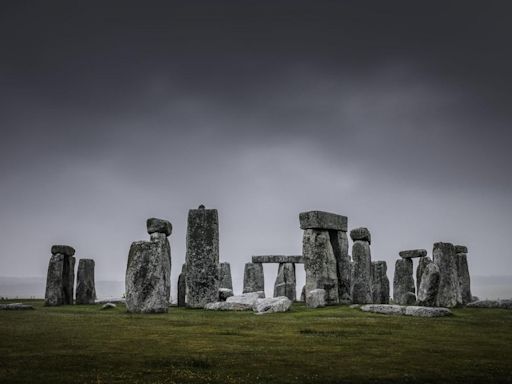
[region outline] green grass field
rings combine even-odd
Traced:
[[[252,313],[209,312],[172,307],[167,315],[128,315],[122,305],[112,311],[101,311],[99,305],[85,306],[44,307],[42,301],[24,301],[37,308],[33,311],[0,311],[0,383],[298,383],[389,382],[457,382],[464,383],[501,382],[512,383],[512,311],[483,309],[457,309],[452,317],[429,319],[368,314],[346,307],[332,307],[312,310],[295,303],[291,312],[257,316]]]

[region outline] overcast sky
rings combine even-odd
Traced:
[[[350,228],[365,226],[372,231],[372,260],[387,260],[390,280],[399,250],[425,247],[431,255],[433,242],[446,241],[469,246],[470,272],[481,275],[512,274],[509,240],[512,228],[512,68],[510,2],[432,1],[235,1],[139,2],[122,1],[42,2],[13,1],[0,4],[0,276],[44,276],[53,243],[67,243],[77,248],[77,257],[95,258],[97,279],[124,280],[128,250],[133,240],[147,239],[145,219],[154,216],[170,220],[174,227],[171,240],[174,284],[184,258],[187,211],[202,204],[219,210],[221,260],[232,262],[236,290],[241,289],[243,265],[254,254],[301,254],[303,240],[297,213],[307,210],[324,210],[347,215]]]

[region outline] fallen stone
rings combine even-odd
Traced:
[[[423,271],[418,291],[417,301],[418,299],[418,305],[423,306],[431,307],[436,305],[437,297],[439,286],[440,276],[439,267],[434,263],[432,262],[426,266],[424,271]]]
[[[284,296],[280,296],[278,297],[258,299],[253,306],[253,311],[257,314],[264,314],[280,312],[285,312],[289,310],[293,302],[288,298]]]
[[[353,242],[352,255],[353,259],[352,270],[352,299],[353,303],[362,304],[367,304],[372,303],[373,299],[372,294],[372,283],[371,279],[372,275],[371,257],[370,245],[368,241],[357,240]]]
[[[252,262],[255,263],[304,263],[304,257],[301,255],[293,255],[289,256],[285,255],[259,255],[255,256],[252,256]]]
[[[245,293],[241,295],[237,295],[226,298],[226,302],[243,304],[247,304],[251,306],[255,304],[258,299],[266,297],[263,291],[258,291],[260,292],[255,292]]]
[[[180,275],[178,277],[177,292],[178,290],[177,297],[177,303],[178,307],[185,307],[186,305],[186,265],[185,262],[182,266],[182,270]]]
[[[116,308],[117,306],[115,303],[109,302],[102,305],[101,310],[105,310],[112,309]]]
[[[219,301],[226,301],[227,298],[234,296],[234,294],[232,290],[227,288],[219,288]]]
[[[80,259],[78,265],[77,275],[76,292],[76,304],[95,304],[96,297],[94,272],[95,268],[95,263],[93,259]]]
[[[186,292],[186,303],[187,307],[196,308],[202,308],[208,303],[216,301],[218,297],[219,281],[219,242],[218,213],[216,209],[207,209],[203,208],[189,210],[187,232],[186,265],[187,263],[186,283],[187,287]]]
[[[372,263],[372,298],[374,304],[389,304],[390,291],[390,287],[389,280],[387,276],[387,263],[384,261],[377,261]]]
[[[455,253],[462,253],[467,254],[468,252],[468,248],[466,246],[458,245],[453,246],[455,247]]]
[[[310,211],[306,212],[299,213],[300,228],[304,230],[310,229],[331,230],[335,230],[340,231],[347,232],[347,218],[348,217],[332,213],[321,211]]]
[[[127,301],[123,298],[110,298],[108,299],[97,300],[95,303],[96,304],[105,304],[109,303],[120,304],[125,304],[126,302]]]
[[[347,233],[342,231],[335,231],[331,230],[329,233],[330,240],[333,250],[337,265],[338,290],[339,302],[341,304],[349,304],[352,302],[351,287],[351,260],[349,254],[348,255],[349,243]]]
[[[230,302],[224,301],[226,302],[219,302],[207,303],[204,308],[205,310],[228,311],[247,311],[252,309],[254,305],[250,304],[247,304],[234,302]]]
[[[404,315],[405,313],[405,307],[400,305],[382,304],[367,304],[369,305],[364,305],[360,307],[361,311],[366,312],[378,313],[383,314]]]
[[[247,293],[254,292],[264,291],[264,276],[263,265],[259,263],[245,263],[244,276],[243,293]]]
[[[167,220],[155,218],[149,218],[146,223],[147,229],[148,234],[157,233],[162,233],[166,235],[167,237],[171,235],[172,231],[172,224]]]
[[[469,308],[495,308],[508,309],[512,309],[512,299],[502,299],[500,300],[480,300],[469,303],[466,306]]]
[[[30,305],[28,305],[21,303],[10,303],[8,304],[0,304],[0,309],[3,310],[34,310],[34,307]]]
[[[457,268],[457,260],[454,246],[450,243],[445,243],[439,242],[434,244],[433,255],[433,262],[439,267],[440,275],[439,289],[436,302],[436,306],[450,308],[462,304],[462,300],[459,283]]]
[[[413,306],[406,306],[405,309],[405,315],[409,316],[420,317],[438,317],[449,316],[453,313],[447,308],[435,307]]]
[[[364,227],[359,227],[361,228],[357,228],[350,231],[350,236],[353,241],[363,241],[367,242],[371,245],[371,235],[368,229]]]
[[[415,291],[419,293],[419,289],[422,277],[423,274],[427,266],[431,263],[433,263],[432,259],[426,256],[427,257],[423,257],[419,258],[419,260],[418,265],[416,271],[416,284],[417,290]]]
[[[51,247],[51,251],[52,255],[61,254],[65,256],[74,256],[75,252],[75,250],[73,247],[66,245],[54,245]]]
[[[273,297],[279,297],[284,296],[293,301],[296,299],[296,277],[295,264],[291,263],[281,263],[279,265],[278,272],[274,286],[274,292]]]
[[[427,250],[423,249],[413,249],[415,250],[410,250],[400,251],[399,254],[400,257],[406,259],[415,258],[426,257],[427,255]]]
[[[226,262],[222,262],[219,266],[219,288],[226,288],[232,290],[233,290],[232,279],[231,273],[230,264]]]
[[[314,308],[325,307],[326,303],[325,299],[326,293],[324,289],[315,289],[308,292],[307,291],[306,298],[306,303],[307,307],[312,308]]]
[[[412,259],[408,258],[403,258],[397,260],[395,264],[395,272],[393,282],[393,300],[395,304],[404,305],[411,304],[412,299],[410,293],[414,294],[415,290],[415,286],[413,276],[413,263]]]

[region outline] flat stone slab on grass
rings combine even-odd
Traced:
[[[252,256],[252,262],[255,263],[304,263],[304,257],[301,255],[293,255],[289,256],[285,255],[259,255],[255,256]]]
[[[253,306],[253,311],[259,315],[263,314],[281,312],[285,312],[289,310],[292,304],[291,300],[285,296],[279,296],[279,297],[259,299],[256,302]]]
[[[259,291],[257,292],[253,292],[247,293],[240,295],[232,296],[227,298],[226,301],[227,302],[231,303],[246,304],[250,305],[251,307],[255,304],[258,299],[266,297],[263,291]]]
[[[434,307],[408,306],[393,305],[375,304],[369,304],[361,307],[361,311],[368,312],[377,313],[391,315],[403,315],[417,317],[440,317],[452,315],[452,312],[448,308]]]
[[[120,304],[125,304],[126,302],[127,301],[123,298],[109,298],[111,299],[106,299],[96,300],[95,303],[98,304],[105,304],[109,303]]]
[[[332,213],[321,211],[309,211],[307,212],[303,212],[299,214],[300,228],[304,230],[309,229],[335,230],[340,231],[347,232],[347,218],[348,217]]]
[[[480,300],[469,303],[467,305],[468,308],[493,308],[508,309],[512,309],[512,299],[502,299],[500,300]]]
[[[224,301],[226,302],[219,302],[207,303],[204,308],[206,310],[229,311],[247,311],[252,309],[254,305],[250,304],[235,302],[230,302]]]
[[[117,307],[117,305],[113,303],[109,302],[102,305],[101,310],[104,310],[113,309]]]
[[[11,303],[9,304],[0,304],[0,309],[3,310],[33,310],[34,308],[33,306],[24,304],[22,303]]]
[[[427,255],[427,250],[423,249],[415,249],[413,250],[407,250],[399,252],[399,256],[402,258],[406,259],[415,258],[426,257]]]

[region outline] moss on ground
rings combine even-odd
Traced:
[[[169,314],[135,315],[126,313],[124,306],[102,312],[99,305],[81,306],[43,307],[43,301],[25,301],[37,308],[33,311],[0,311],[0,383],[212,383],[290,383],[401,382],[406,383],[445,382],[474,383],[491,382],[512,383],[512,311],[485,309],[456,309],[452,317],[429,319],[369,314],[342,306],[311,310],[295,303],[291,312],[257,316],[250,312],[212,312],[171,307]]]

